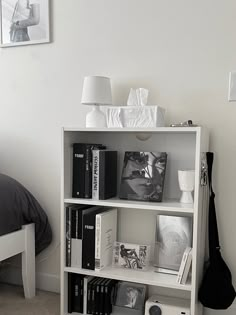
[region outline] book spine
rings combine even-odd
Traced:
[[[95,269],[95,215],[96,214],[92,213],[83,216],[83,230],[82,251],[82,268],[93,270]]]
[[[72,313],[72,274],[70,273],[68,273],[68,313]]]
[[[96,216],[96,227],[95,248],[95,270],[100,270],[101,264],[101,216],[102,215],[98,214]]]
[[[82,276],[80,280],[80,300],[79,307],[79,311],[82,315],[83,311],[83,298],[84,282],[84,277]]]
[[[106,156],[106,151],[100,151],[99,158],[99,168],[98,166],[99,172],[98,182],[99,187],[98,192],[99,197],[98,199],[104,200],[105,198],[106,180],[105,168]]]
[[[71,209],[70,207],[66,207],[66,266],[69,267],[71,266]]]
[[[90,166],[92,157],[91,146],[87,145],[86,147],[85,160],[85,198],[91,198],[91,165]]]
[[[192,251],[190,251],[187,259],[185,267],[183,273],[183,275],[181,280],[181,284],[186,284],[186,283],[190,269],[192,261]]]
[[[72,305],[73,303],[72,311],[75,312],[80,312],[80,275],[76,274],[74,274],[73,287],[73,301]]]
[[[177,277],[177,283],[179,283],[180,285],[182,278],[183,274],[186,263],[189,253],[190,252],[186,250],[183,255],[181,263]]]
[[[85,172],[85,144],[74,144],[73,147],[73,176],[72,193],[72,197],[75,198],[84,198],[85,194],[85,176],[84,178]]]
[[[76,210],[75,221],[75,238],[78,239],[79,239],[79,210]]]
[[[93,164],[92,181],[92,195],[93,199],[99,200],[99,150],[93,150]]]

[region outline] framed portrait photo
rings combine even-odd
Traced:
[[[36,44],[45,43],[50,42],[49,29],[49,0],[0,0],[0,46],[5,47]]]

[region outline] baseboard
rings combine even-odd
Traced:
[[[213,309],[204,308],[204,315],[235,315],[236,313],[236,302],[235,302],[226,310],[211,310]]]
[[[48,291],[58,293],[60,292],[60,278],[58,275],[36,272],[36,288],[44,291]],[[0,281],[6,283],[18,285],[22,285],[22,282],[21,269],[16,267],[11,267],[9,268],[4,268],[4,272],[0,273]]]

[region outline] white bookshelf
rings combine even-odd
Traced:
[[[61,214],[61,315],[67,314],[67,277],[69,272],[140,283],[148,285],[150,295],[154,293],[187,299],[191,310],[191,315],[202,315],[202,308],[197,297],[203,269],[206,222],[205,203],[203,199],[205,188],[200,186],[201,163],[201,152],[208,152],[208,133],[206,129],[201,127],[167,127],[151,129],[90,129],[71,127],[62,129],[62,151]],[[191,282],[185,285],[181,285],[176,282],[176,276],[168,274],[154,272],[154,268],[150,267],[147,271],[128,270],[119,268],[107,267],[99,272],[91,270],[69,267],[65,266],[65,207],[69,204],[81,204],[96,205],[108,207],[116,207],[118,211],[118,241],[123,242],[149,244],[153,247],[155,238],[155,232],[156,214],[163,214],[193,216],[193,258]],[[83,199],[71,198],[72,194],[72,145],[77,142],[94,143],[101,143],[114,150],[118,150],[118,188],[119,184],[125,151],[158,151],[167,152],[168,157],[163,199],[162,203],[122,200],[117,197],[106,200]],[[180,194],[177,175],[178,169],[196,169],[195,183],[194,202],[191,206],[179,203]],[[140,140],[147,136],[145,141]]]

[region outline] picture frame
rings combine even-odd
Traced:
[[[0,0],[0,47],[12,47],[17,46],[39,44],[46,43],[50,42],[50,27],[49,10],[50,12],[49,0]]]

